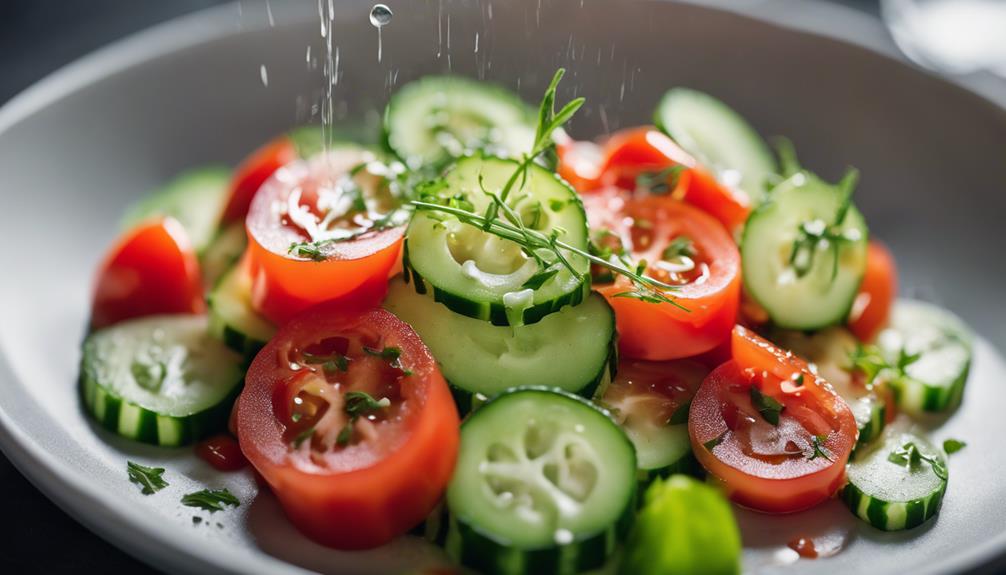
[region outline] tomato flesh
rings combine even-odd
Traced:
[[[160,314],[197,314],[205,311],[198,259],[182,225],[172,218],[158,218],[142,224],[126,233],[106,255],[97,279],[92,304],[91,328],[98,329],[132,318]]]
[[[222,224],[241,221],[246,217],[255,195],[262,185],[267,180],[281,167],[297,159],[296,148],[291,138],[284,134],[256,150],[238,166],[231,181],[229,197],[222,215]]]
[[[342,549],[364,549],[384,544],[422,521],[440,500],[453,470],[459,443],[459,418],[447,385],[426,348],[409,326],[384,310],[350,313],[333,301],[313,307],[287,323],[253,361],[237,408],[236,421],[241,450],[275,493],[292,523],[320,544]],[[362,393],[370,399],[359,402]]]
[[[832,496],[843,485],[845,465],[856,440],[856,424],[850,409],[826,381],[816,376],[805,362],[789,352],[784,351],[739,325],[732,335],[732,360],[715,369],[705,380],[693,400],[689,416],[689,432],[696,457],[709,472],[722,482],[733,500],[752,509],[775,513],[794,512],[814,506]],[[778,402],[777,422],[772,422],[762,409],[769,405],[761,396]]]
[[[609,384],[602,401],[617,410],[616,417],[620,424],[657,428],[665,426],[681,414],[679,410],[686,409],[696,391],[709,371],[706,367],[696,361],[684,360],[661,362],[627,359],[620,362],[616,378]]]
[[[388,273],[400,259],[404,226],[379,228],[376,223],[385,212],[397,208],[395,201],[373,175],[363,172],[349,179],[348,171],[375,158],[369,151],[346,149],[315,157],[309,162],[295,162],[280,169],[263,185],[253,201],[246,223],[249,239],[249,258],[252,283],[253,304],[260,313],[280,325],[307,307],[326,300],[341,299],[346,308],[363,309],[376,305],[385,296]],[[299,244],[312,248],[304,252],[296,251],[291,247]]]
[[[848,324],[850,331],[862,341],[872,341],[879,332],[887,323],[897,292],[897,272],[893,255],[884,245],[876,241],[870,241],[868,245],[866,271],[857,296],[853,305]]]
[[[598,278],[594,287],[606,297],[615,310],[619,336],[620,352],[627,357],[651,360],[667,360],[688,357],[709,351],[727,340],[736,321],[741,285],[739,252],[732,239],[715,219],[695,208],[669,198],[650,196],[637,197],[612,187],[585,196],[583,200],[597,243],[604,243],[616,253],[621,250],[634,262],[645,260],[648,264],[645,274],[658,280],[678,287],[666,293],[685,309],[665,303],[657,304],[620,296],[633,288],[623,276]],[[674,250],[675,241],[681,249]]]

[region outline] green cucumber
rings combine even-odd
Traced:
[[[498,87],[460,77],[426,77],[407,85],[392,96],[385,113],[385,136],[388,147],[410,167],[441,166],[452,159],[474,151],[484,151],[500,156],[515,157],[530,151],[535,136],[534,113],[523,101],[510,92]]]
[[[859,449],[847,467],[848,485],[843,489],[842,497],[851,510],[860,518],[881,530],[890,531],[909,529],[919,526],[931,518],[939,511],[948,481],[945,455],[921,436],[891,426],[869,449]]]
[[[721,490],[691,478],[679,475],[666,480],[659,479],[645,492],[645,500],[625,547],[625,555],[617,572],[626,575],[681,575],[692,574],[715,575],[734,575],[740,572],[742,549],[740,533],[730,505]]]
[[[84,342],[81,375],[81,393],[87,410],[101,426],[126,438],[164,446],[176,446],[192,442],[225,428],[232,404],[238,393],[243,379],[242,357],[208,335],[206,317],[191,315],[153,316],[126,321],[90,334]]]
[[[908,413],[941,412],[952,409],[960,403],[970,369],[973,336],[963,321],[950,312],[927,303],[909,300],[898,300],[893,309],[889,326],[878,335],[877,344],[890,364],[904,366],[903,373],[891,382],[899,407]]]
[[[461,452],[446,495],[450,517],[446,546],[448,554],[462,565],[487,575],[508,574],[571,574],[602,566],[632,525],[637,487],[635,454],[631,443],[607,413],[584,399],[557,390],[540,387],[515,388],[491,399],[463,423],[461,430]]]
[[[406,233],[405,262],[409,278],[419,293],[431,292],[435,299],[457,313],[501,325],[531,324],[567,305],[579,304],[590,291],[588,261],[581,256],[567,251],[564,255],[577,274],[572,273],[544,249],[538,252],[558,272],[533,288],[527,283],[541,271],[535,260],[527,256],[517,244],[461,222],[456,217],[436,212],[419,211],[415,214]],[[563,242],[586,252],[588,241],[586,218],[582,204],[573,189],[554,174],[539,166],[531,165],[522,187],[520,179],[506,200],[526,226],[547,235],[556,230]],[[437,191],[437,201],[466,204],[466,208],[482,214],[493,201],[481,188],[497,194],[518,168],[518,162],[480,156],[461,159],[445,177],[442,189]]]
[[[848,404],[856,420],[859,433],[857,447],[870,442],[882,432],[886,425],[887,405],[880,393],[887,379],[879,378],[869,386],[856,382],[852,358],[860,343],[846,328],[834,327],[814,333],[779,331],[772,335],[772,340],[780,346],[793,352],[810,362],[821,376],[832,385],[835,390]]]
[[[211,292],[208,298],[210,333],[222,341],[230,348],[248,358],[252,358],[275,334],[276,326],[256,312],[251,303],[251,279],[245,266],[238,262],[223,276]]]
[[[623,428],[636,450],[640,481],[646,485],[658,477],[667,477],[676,473],[701,474],[701,467],[692,453],[687,424],[690,402],[709,370],[699,363],[687,360],[656,362],[623,359],[615,378],[597,402],[611,411],[616,422]],[[666,395],[670,389],[674,396]]]
[[[868,230],[861,213],[847,200],[851,191],[827,184],[808,172],[798,172],[775,188],[768,199],[749,216],[741,241],[742,268],[745,289],[768,313],[773,323],[786,329],[813,330],[843,323],[853,303],[865,271]]]
[[[247,238],[244,221],[230,224],[220,229],[213,240],[200,256],[200,268],[203,285],[211,289],[228,270],[232,268],[244,252],[247,245]]]
[[[544,384],[587,397],[610,381],[615,360],[615,328],[613,311],[602,296],[594,293],[578,306],[568,306],[532,325],[516,327],[498,326],[455,313],[427,296],[418,294],[399,278],[391,281],[384,307],[412,326],[436,358],[445,377],[449,381],[461,411],[468,412],[483,400],[515,385],[526,384]]]
[[[683,88],[673,88],[664,95],[655,111],[655,123],[684,149],[698,159],[701,163],[715,172],[720,181],[738,187],[748,195],[752,205],[760,205],[766,194],[766,185],[776,173],[776,162],[767,145],[751,125],[739,114],[720,100],[699,91]]]
[[[131,228],[141,221],[154,216],[169,216],[178,220],[185,229],[193,246],[200,254],[211,244],[217,233],[217,227],[229,189],[231,174],[230,170],[223,167],[212,166],[190,170],[184,172],[134,205],[123,218],[123,228]]]

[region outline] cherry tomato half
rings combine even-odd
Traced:
[[[237,430],[242,452],[272,488],[293,524],[316,542],[340,549],[361,549],[382,545],[421,522],[440,500],[453,471],[459,444],[459,419],[451,394],[432,356],[410,327],[387,311],[347,312],[332,301],[318,305],[288,322],[252,361],[237,408]]]
[[[309,161],[296,161],[281,168],[264,184],[254,198],[246,223],[248,233],[253,304],[266,317],[280,325],[300,311],[322,301],[341,299],[346,307],[362,309],[376,305],[385,294],[388,274],[400,257],[404,225],[381,225],[380,221],[399,207],[382,178],[358,168],[376,159],[372,153],[361,148],[346,147],[312,157]]]
[[[222,215],[222,224],[244,220],[255,195],[262,185],[267,180],[281,167],[297,159],[297,152],[293,140],[287,135],[282,135],[256,150],[238,166],[231,181],[229,197]]]
[[[848,406],[825,380],[815,375],[804,361],[738,325],[732,336],[732,360],[719,367],[708,376],[693,399],[689,416],[689,431],[694,453],[706,470],[724,484],[732,500],[751,508],[772,513],[794,512],[814,506],[832,496],[843,485],[845,465],[857,438],[856,423]]]
[[[685,309],[666,303],[652,303],[619,295],[632,291],[633,287],[624,276],[596,275],[595,288],[608,298],[616,313],[620,350],[626,357],[653,360],[667,360],[688,357],[706,352],[727,340],[736,321],[741,286],[740,257],[736,246],[719,222],[701,211],[681,202],[658,196],[633,197],[628,193],[611,188],[586,195],[583,199],[596,243],[615,257],[624,253],[633,262],[647,261],[646,275],[679,288],[666,293]]]
[[[862,341],[871,341],[886,324],[897,293],[897,272],[893,255],[884,245],[871,240],[868,245],[866,271],[857,296],[854,301],[848,323],[850,331]]]
[[[96,330],[130,318],[160,314],[187,313],[197,314],[205,311],[198,259],[182,225],[172,218],[158,218],[142,224],[128,231],[109,252],[102,263],[97,279],[92,305],[91,327]]]

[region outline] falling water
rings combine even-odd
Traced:
[[[383,4],[375,4],[370,13],[370,23],[377,29],[378,35],[378,62],[382,61],[383,50],[382,31],[383,27],[389,24],[393,18],[393,14],[389,7]]]

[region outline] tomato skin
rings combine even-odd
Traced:
[[[127,232],[106,255],[97,278],[92,303],[91,329],[98,329],[132,318],[160,314],[199,314],[205,311],[198,259],[182,225],[172,218],[157,218],[146,222]]]
[[[267,180],[281,167],[297,159],[297,151],[291,138],[283,134],[253,152],[237,167],[231,181],[229,197],[221,218],[223,224],[240,221],[245,218],[255,195],[262,185]]]
[[[327,300],[342,300],[347,309],[364,309],[375,306],[382,300],[387,288],[386,281],[395,265],[400,262],[404,231],[402,226],[367,233],[353,240],[334,244],[334,252],[322,261],[314,261],[289,254],[290,244],[305,240],[302,235],[280,222],[274,207],[277,203],[285,203],[292,189],[315,177],[306,163],[297,162],[283,167],[264,183],[253,200],[246,222],[249,264],[252,277],[253,304],[259,312],[279,326],[310,306]]]
[[[897,270],[893,255],[883,244],[871,240],[868,245],[866,271],[849,318],[848,327],[859,340],[866,342],[872,341],[886,324],[897,293]]]
[[[600,186],[600,163],[602,159],[600,147],[591,142],[579,141],[574,140],[564,132],[558,130],[555,136],[558,161],[557,173],[580,193],[587,192]]]
[[[752,209],[749,198],[742,191],[733,189],[728,186],[721,184],[711,172],[701,167],[696,167],[692,172],[692,177],[683,199],[687,202],[703,210],[718,219],[726,229],[734,233],[745,223]]]
[[[733,500],[750,508],[771,513],[788,513],[810,508],[833,496],[844,483],[845,466],[856,440],[856,423],[850,409],[825,380],[815,377],[803,361],[739,326],[732,337],[733,359],[714,370],[703,383],[693,400],[689,416],[689,431],[695,455],[702,465],[724,485]],[[750,389],[760,379],[760,392],[784,404],[779,425],[775,426],[761,418],[750,397]],[[791,444],[799,449],[795,457],[776,454],[756,455],[752,445],[754,438],[777,437],[776,443],[786,440],[786,449]],[[827,436],[820,445],[829,455],[811,458],[808,452],[810,436]],[[796,384],[794,378],[802,374],[802,384]]]
[[[332,301],[315,306],[290,321],[256,357],[249,370],[236,415],[239,440],[243,453],[274,491],[291,522],[317,543],[340,549],[364,549],[382,545],[421,522],[441,499],[454,468],[459,444],[459,418],[446,383],[429,352],[409,326],[385,310],[349,313]],[[399,347],[402,361],[413,373],[401,379],[400,392],[405,397],[398,437],[381,437],[326,455],[337,460],[330,468],[317,465],[291,449],[283,434],[283,415],[277,413],[274,395],[282,380],[277,380],[279,356],[283,346],[296,345],[334,335],[373,332],[383,335],[385,345]]]
[[[686,284],[669,294],[688,311],[669,304],[655,304],[615,295],[632,289],[627,281],[620,277],[612,284],[595,286],[596,290],[606,297],[616,313],[620,353],[626,357],[658,361],[684,358],[704,353],[715,348],[727,340],[736,321],[741,288],[740,255],[732,239],[715,219],[692,206],[664,197],[632,198],[626,193],[612,187],[583,197],[592,229],[609,229],[622,236],[628,233],[626,218],[645,216],[652,224],[654,241],[651,246],[632,252],[633,261],[645,260],[652,263],[660,259],[660,253],[673,236],[686,235],[697,245],[710,269],[709,277],[705,281]]]

